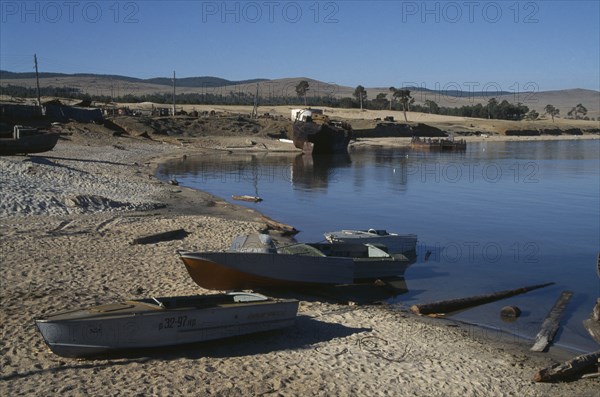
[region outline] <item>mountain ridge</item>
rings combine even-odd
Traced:
[[[134,77],[119,75],[84,73],[73,73],[73,74],[54,72],[41,72],[39,75],[40,79],[62,77],[60,78],[79,77],[102,78],[135,83],[134,82],[173,86],[173,79],[169,77],[156,77],[144,79]],[[216,87],[245,84],[267,81],[269,79],[252,79],[236,81],[212,76],[199,76],[195,77],[190,77],[176,78],[177,85],[181,87]],[[4,70],[0,70],[0,80],[27,79],[36,77],[34,72],[13,72]]]
[[[312,78],[302,77],[291,77],[274,79],[258,78],[242,80],[230,80],[219,77],[211,76],[195,76],[189,77],[176,78],[177,87],[197,88],[204,87],[222,87],[267,82],[290,82],[303,80],[312,81],[313,85],[317,84],[323,87],[344,87],[334,83],[327,83]],[[128,76],[120,75],[89,73],[71,73],[49,72],[39,72],[40,79],[53,78],[98,78],[136,83],[141,83],[172,86],[172,77],[154,77],[146,79]],[[490,92],[484,91],[442,90],[437,90],[420,87],[410,86],[396,88],[410,89],[411,91],[443,94],[449,96],[456,97],[475,96],[473,97],[490,96]],[[0,70],[0,81],[5,80],[11,80],[30,79],[35,78],[35,72],[15,72],[4,70]],[[600,91],[576,87],[565,89],[540,91],[537,93],[558,93],[572,91],[600,93]],[[515,92],[509,91],[499,91],[493,93],[498,96],[515,94]],[[380,87],[366,87],[367,90],[380,91],[384,91],[388,89]],[[523,91],[519,93],[526,93],[529,91]]]

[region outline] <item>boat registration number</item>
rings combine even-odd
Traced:
[[[175,317],[169,317],[162,320],[158,325],[158,330],[178,328],[194,327],[196,324],[196,319],[190,318],[186,316],[179,316]]]

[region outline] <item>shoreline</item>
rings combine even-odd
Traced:
[[[600,141],[600,135],[590,135],[530,136],[491,136],[487,137],[473,136],[460,137],[456,138],[476,143],[487,142],[517,142],[590,140]],[[482,324],[473,323],[451,318],[434,319],[434,321],[446,321],[462,328],[476,327],[482,329],[495,332],[500,335],[500,340],[507,342],[516,339],[520,341],[514,343],[517,349],[526,353],[534,340],[523,336]],[[361,138],[350,145],[354,145],[353,149],[366,150],[375,147],[393,148],[398,147],[408,147],[412,138]],[[570,355],[584,354],[588,351],[572,346],[551,343],[547,351],[553,358],[567,360]],[[237,204],[227,202],[226,198],[220,197],[198,189],[183,187],[179,187],[195,192],[206,194],[230,205],[251,212],[256,213],[260,216],[264,215],[259,211]],[[178,158],[181,156],[168,155],[153,159],[154,169],[154,175],[156,175],[161,164],[169,160]],[[205,153],[216,154],[209,148],[203,148],[185,153],[188,157]],[[269,153],[272,151],[259,150],[248,148],[235,150],[239,153]],[[283,150],[275,151],[277,153],[286,152],[299,154],[303,153],[296,149],[287,151]],[[409,314],[415,318],[429,318],[426,316],[420,316]]]
[[[518,142],[591,140],[600,142],[600,135],[585,135],[581,136],[571,135],[562,136],[533,136],[514,137],[498,136],[486,138],[476,136],[457,138],[464,139],[468,142]],[[433,321],[447,321],[464,328],[475,327],[497,333],[500,339],[505,341],[518,340],[515,344],[520,346],[526,352],[535,339],[516,334],[504,329],[497,328],[484,324],[445,317]],[[368,150],[375,147],[391,148],[398,147],[406,147],[410,145],[411,138],[361,138],[358,142],[364,145],[353,148],[357,150]],[[585,349],[559,343],[551,343],[547,352],[556,357],[562,357],[566,360],[569,355],[576,355],[586,353]],[[262,216],[261,212],[233,202],[229,202],[227,197],[221,197],[198,189],[180,186],[178,187],[202,194],[206,194],[221,202]],[[156,167],[154,172],[156,176],[159,165],[168,160],[180,158],[180,156],[169,155],[158,158],[153,162]],[[271,153],[270,151],[258,150],[251,148],[243,149],[239,148],[231,154],[256,153]],[[206,147],[198,151],[186,152],[187,157],[205,153],[213,155],[217,154]],[[289,151],[289,153],[302,154],[299,150]],[[287,224],[285,218],[277,220]],[[413,316],[417,318],[428,318],[420,316]],[[163,179],[164,184],[169,181]]]
[[[600,140],[600,135],[590,134],[584,135],[563,135],[555,136],[551,135],[537,136],[508,136],[492,135],[488,137],[474,136],[455,136],[456,141],[463,139],[468,143],[501,142],[522,142],[545,141],[560,141],[564,140],[568,141],[579,140]],[[370,147],[374,146],[381,147],[402,147],[410,145],[411,138],[395,138],[360,138],[350,144],[349,148],[358,149],[364,147]]]
[[[3,263],[2,315],[0,387],[8,395],[43,394],[62,392],[75,395],[99,393],[110,383],[126,394],[145,386],[148,394],[231,393],[238,395],[278,393],[295,395],[319,392],[330,395],[371,394],[385,390],[392,394],[421,395],[592,395],[599,383],[590,379],[570,383],[542,384],[531,382],[534,371],[572,356],[555,345],[544,354],[529,354],[525,344],[509,340],[512,336],[481,332],[479,326],[457,324],[456,320],[423,318],[385,306],[354,306],[302,300],[297,325],[278,333],[141,353],[140,357],[80,361],[65,359],[49,353],[40,335],[31,324],[34,317],[54,311],[138,297],[211,293],[194,285],[174,253],[179,248],[214,250],[226,249],[234,234],[257,230],[259,213],[198,190],[168,184],[156,178],[157,166],[167,159],[206,151],[137,139],[73,137],[71,142],[60,142],[55,151],[39,156],[0,158],[3,174],[2,256],[11,260]],[[130,245],[131,240],[140,235],[183,227],[189,234],[185,239],[143,246]],[[67,196],[87,196],[102,195],[109,201],[81,201],[87,208],[64,205]],[[19,215],[10,214],[6,201],[30,200]],[[118,207],[118,202],[129,196],[131,206]],[[152,203],[167,206],[144,209]]]

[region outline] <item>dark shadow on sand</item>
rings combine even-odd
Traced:
[[[131,163],[124,163],[102,160],[84,159],[61,157],[48,156],[28,155],[32,163],[40,164],[45,165],[56,166],[78,171],[83,173],[83,171],[63,165],[52,162],[51,160],[71,161],[85,163],[93,163],[111,165],[131,166]]]

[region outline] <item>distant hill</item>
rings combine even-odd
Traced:
[[[262,82],[287,83],[294,86],[301,80],[307,80],[312,88],[318,88],[312,92],[336,95],[339,86],[333,83],[326,83],[316,80],[302,77],[298,78],[288,78],[272,80],[266,79],[252,79],[237,81],[233,81],[217,77],[207,76],[193,77],[177,78],[177,87],[184,87],[194,88],[205,87],[222,87],[249,84],[253,84]],[[67,74],[62,73],[43,72],[39,74],[40,79],[58,78],[62,79],[83,78],[92,78],[133,83],[140,83],[162,85],[171,87],[173,83],[171,77],[159,77],[144,79],[119,75],[113,75],[82,73]],[[13,72],[0,70],[0,80],[16,80],[31,79],[35,78],[35,72]],[[442,94],[452,97],[464,97],[467,92],[456,90],[445,90]],[[418,87],[402,87],[416,92],[441,93],[439,91]],[[475,91],[467,93],[474,97],[489,96],[488,92]],[[351,97],[353,89],[348,86],[344,93]],[[503,91],[496,94],[499,95],[509,95],[512,93],[507,91]],[[369,90],[380,90],[386,92],[388,88],[372,88]],[[321,86],[321,90],[317,89]]]
[[[268,81],[265,79],[254,79],[238,81],[232,81],[220,78],[207,76],[201,77],[177,78],[177,86],[182,87],[219,87],[243,84],[251,84],[259,82]],[[167,85],[172,86],[172,78],[165,78],[161,77],[159,78],[154,78],[143,80],[142,81],[150,84]]]
[[[456,90],[440,91],[417,87],[410,87],[415,103],[422,104],[427,100],[432,100],[442,107],[460,107],[465,105],[486,104],[491,97],[495,97],[498,101],[506,100],[512,103],[522,102],[526,106],[543,114],[545,105],[551,104],[560,110],[560,117],[565,117],[570,109],[580,103],[587,107],[589,117],[600,118],[600,91],[579,89],[517,93],[504,91],[500,92],[473,92]],[[211,94],[234,97],[238,95],[253,96],[256,90],[256,83],[259,83],[259,96],[263,98],[280,97],[297,98],[295,87],[302,79],[309,82],[308,101],[310,105],[310,97],[352,97],[355,87],[339,85],[333,82],[325,82],[305,77],[295,77],[276,79],[254,79],[239,81],[232,81],[216,77],[205,76],[195,77],[177,78],[177,94]],[[86,93],[119,97],[125,95],[168,94],[172,93],[172,79],[168,77],[161,77],[146,79],[115,75],[86,74],[40,73],[40,87],[63,87],[74,88]],[[0,71],[0,86],[12,85],[27,87],[35,87],[35,72],[19,73],[7,71]],[[389,87],[366,87],[368,99],[373,99],[379,94],[383,93],[389,98]]]
[[[460,98],[467,96],[476,97],[489,97],[491,92],[483,91],[472,91],[450,90],[435,90],[419,87],[412,87],[401,87],[416,92],[424,92],[439,95],[443,94],[443,95],[451,97]],[[505,95],[509,95],[513,93],[506,91],[499,91],[493,94],[499,96]]]
[[[95,78],[132,83],[146,83],[151,84],[172,86],[173,82],[171,77],[160,77],[144,79],[118,75],[109,75],[81,73],[70,74],[45,72],[39,73],[40,79],[55,78]],[[198,77],[177,78],[177,86],[182,87],[218,87],[243,84],[248,84],[266,81],[266,79],[254,79],[238,81],[227,80],[222,78],[207,76]],[[0,80],[14,80],[31,79],[35,78],[35,72],[13,72],[0,70]]]
[[[68,74],[62,73],[44,72],[40,72],[39,75],[40,79],[49,78],[56,78],[79,77],[90,77],[111,79],[124,81],[131,82],[139,82],[143,81],[142,79],[131,77],[116,75],[110,75],[92,74],[86,73]],[[34,79],[36,76],[34,72],[13,72],[2,70],[0,70],[0,80],[23,79]]]

